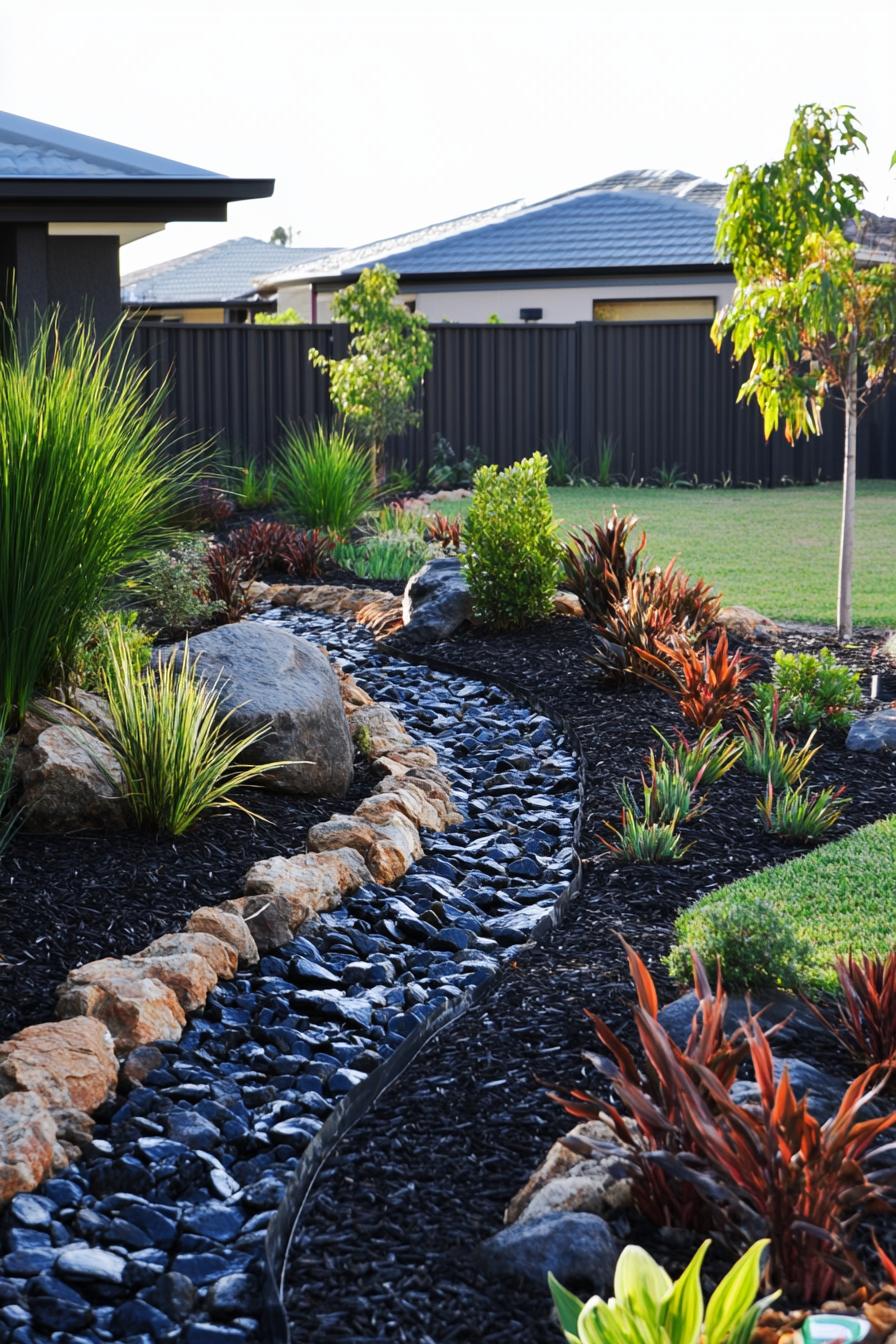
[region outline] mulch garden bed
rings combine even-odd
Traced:
[[[507,677],[571,725],[585,760],[587,787],[581,833],[584,880],[580,896],[544,944],[523,949],[484,1000],[427,1049],[352,1133],[321,1176],[298,1229],[287,1273],[292,1336],[296,1344],[325,1338],[336,1344],[465,1344],[487,1339],[494,1344],[557,1344],[546,1286],[498,1284],[487,1275],[478,1246],[501,1227],[504,1207],[572,1120],[545,1096],[545,1085],[596,1085],[580,1056],[595,1040],[581,1008],[593,1008],[629,1037],[633,996],[618,932],[637,948],[655,975],[664,1001],[677,993],[661,967],[676,913],[703,892],[801,852],[764,833],[755,808],[759,781],[735,770],[713,788],[708,809],[689,830],[696,843],[682,863],[666,867],[615,867],[602,851],[602,822],[619,811],[615,785],[625,776],[636,778],[656,726],[668,737],[682,722],[673,700],[642,684],[618,692],[602,688],[587,666],[590,638],[584,622],[555,619],[518,635],[494,637],[472,632],[433,648],[431,653],[484,680]],[[825,740],[810,772],[813,786],[844,784],[852,802],[830,839],[893,812],[896,771],[892,759],[849,753],[834,739]],[[671,1266],[689,1250],[646,1225],[615,1228],[659,1255]],[[879,670],[875,637],[866,633],[838,655],[864,673]],[[811,634],[789,634],[782,644],[815,652],[824,641]]]
[[[350,793],[343,799],[293,796],[253,789],[238,790],[235,799],[264,819],[258,821],[236,809],[210,814],[182,837],[173,838],[134,831],[56,835],[18,833],[0,861],[0,1040],[31,1023],[52,1019],[56,989],[71,968],[95,959],[138,951],[155,938],[180,927],[194,909],[236,896],[241,877],[252,864],[264,858],[303,850],[308,828],[339,811],[352,810],[377,782],[367,762],[358,759]]]

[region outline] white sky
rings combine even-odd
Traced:
[[[896,145],[895,0],[869,0],[854,9],[838,0],[515,0],[250,0],[0,0],[0,108],[233,175],[277,177],[274,198],[232,206],[227,224],[181,224],[123,249],[123,271],[243,234],[267,238],[275,224],[292,225],[299,245],[356,244],[517,197],[539,198],[629,167],[676,167],[717,178],[733,163],[779,156],[794,105],[806,101],[855,104],[871,141],[872,157],[860,166],[872,208],[896,213],[896,190],[888,164]]]

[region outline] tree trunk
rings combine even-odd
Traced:
[[[837,637],[842,641],[851,638],[853,628],[852,605],[852,579],[853,575],[857,421],[858,417],[858,377],[857,334],[853,331],[850,341],[850,349],[844,400],[844,447],[842,509],[837,610]]]

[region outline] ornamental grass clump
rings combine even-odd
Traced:
[[[804,786],[786,787],[777,791],[769,780],[765,795],[756,802],[765,830],[791,843],[806,844],[816,841],[839,820],[851,799],[844,797],[845,789],[828,787],[813,794]]]
[[[0,725],[14,725],[37,689],[69,680],[69,671],[116,575],[140,561],[164,541],[168,524],[194,473],[194,458],[170,453],[171,434],[161,414],[166,388],[150,391],[146,373],[118,349],[119,330],[97,343],[88,325],[76,324],[67,336],[61,333],[56,315],[43,320],[26,351],[20,349],[14,332],[7,327],[4,353],[0,357]]]
[[[471,593],[475,618],[494,629],[516,629],[550,615],[557,581],[560,546],[547,487],[548,459],[538,452],[502,470],[495,465],[481,467],[475,474],[473,496],[464,529],[466,549],[460,559]]]
[[[374,482],[372,450],[358,446],[351,434],[340,430],[328,430],[318,422],[311,430],[288,428],[277,461],[278,496],[288,517],[309,527],[327,530],[337,536],[346,536],[376,504],[377,492]]]
[[[148,673],[137,672],[121,635],[112,630],[104,686],[115,730],[106,739],[123,772],[127,802],[137,826],[177,836],[186,831],[209,809],[234,808],[255,816],[232,796],[236,789],[249,785],[286,762],[241,765],[246,753],[269,731],[267,726],[242,735],[229,731],[226,726],[236,709],[221,714],[217,692],[219,682],[205,682],[185,640],[180,659],[176,649]]]
[[[703,730],[692,743],[680,729],[671,743],[654,727],[654,731],[662,742],[666,756],[694,788],[698,782],[705,788],[709,788],[731,770],[741,758],[743,751],[743,741],[718,723],[709,728]]]

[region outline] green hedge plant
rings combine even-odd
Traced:
[[[501,471],[496,465],[483,466],[475,474],[473,496],[464,529],[466,550],[460,559],[471,591],[475,618],[495,629],[515,629],[550,615],[557,582],[560,548],[547,486],[549,463],[545,455],[538,453]]]

